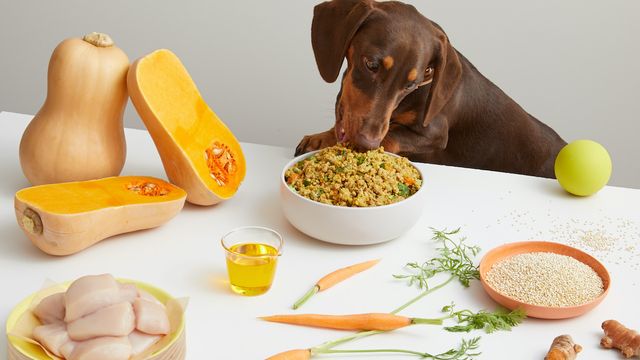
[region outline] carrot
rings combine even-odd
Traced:
[[[323,291],[348,278],[356,274],[366,270],[372,267],[378,263],[381,259],[376,259],[368,261],[349,266],[335,271],[325,276],[319,280],[316,284],[319,288],[319,291]]]
[[[266,321],[298,325],[343,330],[366,331],[364,330],[387,331],[393,330],[414,324],[432,324],[437,325],[442,324],[442,319],[433,319],[413,318],[385,313],[367,313],[363,314],[339,315],[304,314],[288,315],[275,315],[260,318]]]
[[[308,349],[297,349],[295,350],[291,350],[276,354],[266,359],[267,360],[307,360],[311,358],[311,351]]]
[[[404,183],[409,186],[414,185],[415,183],[415,179],[408,177],[404,177]]]
[[[300,307],[311,297],[317,293],[323,291],[348,278],[356,274],[366,270],[372,267],[378,263],[381,259],[375,259],[345,267],[328,274],[317,281],[313,288],[312,288],[292,306],[294,310]]]

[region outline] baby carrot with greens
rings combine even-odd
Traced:
[[[408,280],[409,285],[416,285],[422,291],[413,298],[384,316],[394,316],[434,292],[457,280],[463,287],[468,287],[472,281],[480,278],[478,268],[472,260],[480,251],[479,247],[466,245],[464,237],[454,240],[453,236],[458,234],[460,229],[449,231],[432,229],[433,233],[432,240],[440,245],[436,250],[439,255],[422,263],[415,262],[406,264],[410,274],[394,275],[398,279]],[[383,353],[413,355],[422,359],[443,360],[472,360],[481,354],[478,350],[480,338],[463,339],[459,346],[437,354],[406,349],[359,349],[343,350],[334,348],[349,342],[369,336],[383,333],[390,330],[372,330],[370,317],[363,326],[356,326],[354,330],[369,329],[331,340],[305,350],[291,350],[270,357],[271,360],[306,360],[321,354],[352,354]],[[469,332],[475,330],[483,330],[488,333],[500,330],[507,331],[522,322],[526,315],[521,309],[511,311],[500,309],[493,311],[482,310],[475,312],[467,309],[456,311],[453,303],[440,309],[447,315],[434,319],[419,319],[420,323],[433,324],[441,324],[445,321],[453,319],[457,324],[443,328],[450,332]],[[399,316],[383,323],[387,324],[398,321],[395,326],[402,325],[406,326],[412,323],[418,323],[418,319]],[[276,315],[278,316],[264,318],[264,320],[294,323],[290,315]],[[355,315],[343,315],[341,321],[353,320],[364,315],[370,316],[375,314],[357,314]],[[440,283],[431,284],[431,280],[438,274],[447,275]],[[310,326],[310,315],[299,315],[302,319],[301,324]],[[320,317],[320,325],[325,325],[337,319],[335,318]],[[319,290],[315,288],[296,304],[299,305]]]
[[[266,321],[306,326],[336,329],[341,330],[355,330],[359,331],[368,330],[389,331],[415,324],[422,324],[441,325],[444,319],[435,319],[413,318],[397,315],[385,313],[366,313],[364,314],[339,315],[304,314],[288,315],[277,315],[264,317],[260,318]]]
[[[437,354],[406,349],[372,349],[340,350],[332,349],[329,347],[315,347],[308,349],[289,350],[269,357],[267,360],[307,360],[321,354],[359,354],[363,355],[369,353],[379,353],[398,354],[413,355],[423,359],[440,360],[470,360],[480,355],[478,351],[480,338],[476,337],[469,340],[463,339],[461,344],[456,348],[452,348],[444,352]]]
[[[307,360],[311,358],[311,353],[310,349],[294,349],[296,350],[291,350],[280,353],[267,358],[266,360]]]
[[[352,265],[335,271],[325,276],[316,282],[316,284],[301,298],[292,306],[294,310],[301,306],[311,297],[317,293],[325,290],[343,281],[352,276],[368,269],[379,263],[380,259],[376,259]]]
[[[441,311],[448,314],[438,318],[425,318],[409,317],[388,313],[371,313],[340,315],[306,314],[277,315],[261,317],[262,320],[295,325],[343,330],[385,332],[416,324],[443,325],[445,320],[454,319],[458,324],[454,326],[446,326],[445,330],[451,332],[466,332],[484,329],[488,334],[497,330],[508,330],[522,322],[526,315],[521,309],[510,311],[499,309],[491,312],[483,310],[475,312],[468,309],[455,311],[455,303],[443,307]]]

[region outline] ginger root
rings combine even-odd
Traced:
[[[573,340],[570,335],[560,335],[555,338],[546,356],[545,355],[545,360],[575,360],[578,353],[582,350],[582,346],[575,344]]]
[[[601,340],[601,345],[605,348],[618,348],[626,358],[630,358],[634,356],[640,356],[640,334],[633,330],[627,328],[616,320],[607,320],[602,323],[602,328],[604,331],[605,335]]]

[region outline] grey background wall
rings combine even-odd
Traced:
[[[62,39],[94,31],[108,32],[132,60],[158,48],[169,48],[180,56],[209,104],[242,141],[294,147],[303,135],[326,130],[333,122],[333,104],[339,84],[324,84],[316,70],[310,43],[311,8],[320,0],[258,1],[71,0],[61,1],[29,0],[0,0],[0,110],[35,114],[45,98],[47,63],[52,50]],[[614,173],[610,184],[640,188],[640,109],[638,60],[640,56],[640,2],[636,0],[587,1],[581,0],[515,2],[507,0],[461,1],[441,0],[406,0],[445,29],[455,47],[468,57],[477,68],[532,114],[553,127],[568,141],[584,138],[594,139],[607,147],[614,161]],[[143,127],[130,104],[126,114],[126,126]]]

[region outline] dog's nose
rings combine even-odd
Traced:
[[[359,134],[355,137],[354,141],[354,145],[360,150],[369,150],[374,149],[379,147],[381,142],[381,139],[370,137],[364,134]]]

